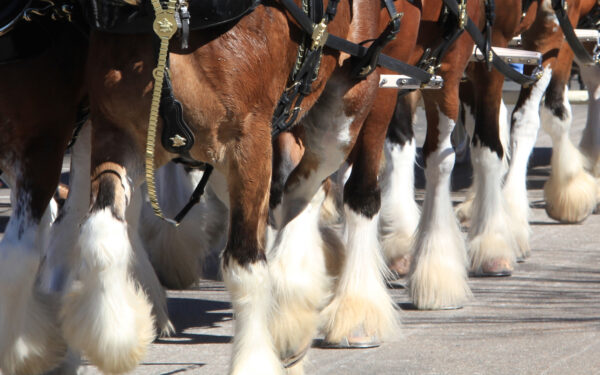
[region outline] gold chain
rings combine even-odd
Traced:
[[[167,9],[163,9],[159,0],[152,0],[155,16],[153,27],[155,33],[160,39],[160,47],[157,65],[153,71],[154,83],[147,137],[145,159],[145,176],[149,198],[155,214],[162,219],[175,225],[178,224],[174,221],[166,218],[161,211],[156,192],[154,169],[154,160],[156,133],[159,111],[161,95],[167,60],[169,41],[177,30],[177,26],[175,18],[175,12],[176,0],[169,0]]]

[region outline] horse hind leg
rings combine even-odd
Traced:
[[[115,163],[102,161],[93,169],[92,176],[92,203],[87,217],[81,227],[77,245],[80,250],[80,262],[77,272],[78,280],[73,283],[69,291],[63,299],[63,307],[61,311],[62,329],[63,334],[70,346],[84,353],[94,365],[98,366],[102,371],[110,373],[122,373],[133,369],[143,357],[147,347],[154,339],[154,323],[151,313],[152,307],[143,289],[133,280],[131,269],[135,254],[131,244],[125,219],[126,208],[131,198],[131,188],[125,167]],[[129,168],[128,171],[134,181],[136,168]],[[109,133],[110,127],[102,123],[103,131]],[[92,155],[92,160],[106,160],[106,158]],[[119,150],[99,147],[92,150],[113,150]],[[93,126],[100,126],[98,120]],[[112,155],[104,155],[110,160]]]
[[[583,156],[570,140],[569,135],[572,119],[571,108],[567,98],[567,87],[558,80],[553,79],[550,83],[546,96],[545,102],[540,111],[542,126],[551,135],[553,146],[553,151],[551,161],[551,174],[544,186],[544,194],[546,202],[546,212],[553,219],[566,223],[575,223],[583,221],[595,208],[598,194],[596,180],[584,169],[585,161]]]
[[[59,300],[54,295],[40,291],[34,285],[43,251],[44,237],[50,221],[50,212],[47,207],[53,191],[53,183],[57,180],[62,159],[58,156],[49,162],[48,155],[30,155],[13,175],[20,176],[16,179],[10,180],[13,211],[0,246],[0,367],[6,374],[34,374],[49,370],[56,366],[66,353],[66,345],[60,334],[57,312]],[[42,170],[51,170],[57,172],[54,180],[43,176]],[[48,168],[39,168],[44,164]]]

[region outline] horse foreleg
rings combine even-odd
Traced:
[[[330,259],[333,263],[339,262],[339,256],[329,254],[332,250],[322,236],[319,225],[321,210],[326,195],[322,185],[323,181],[343,164],[350,144],[353,140],[349,130],[355,118],[338,112],[334,106],[343,105],[337,99],[327,98],[317,108],[313,108],[310,114],[303,120],[302,127],[304,134],[303,139],[306,149],[300,162],[288,178],[283,193],[281,203],[273,208],[276,225],[280,228],[272,248],[269,252],[269,265],[273,279],[273,288],[277,309],[270,326],[276,345],[282,359],[288,364],[298,360],[308,350],[317,331],[320,311],[325,307],[333,285],[329,269],[337,269],[336,264],[328,264]]]
[[[390,120],[396,99],[395,94],[379,90],[376,101],[362,128],[352,153],[354,156],[351,174],[344,187],[344,200],[346,251],[340,274],[337,281],[334,298],[323,312],[325,319],[325,345],[337,347],[371,347],[380,345],[380,340],[392,337],[397,333],[398,325],[396,310],[385,284],[386,265],[378,240],[379,211],[381,207],[381,193],[378,181],[381,159],[387,126]],[[408,196],[404,200],[413,200],[412,196]]]
[[[282,374],[283,369],[269,333],[269,324],[273,309],[272,284],[265,252],[265,236],[268,212],[269,188],[271,173],[271,149],[267,125],[259,129],[258,124],[268,124],[267,121],[251,121],[256,131],[252,137],[244,137],[229,151],[226,172],[229,191],[230,212],[229,239],[222,256],[222,272],[224,280],[231,297],[235,318],[235,333],[230,374]]]
[[[81,130],[77,140],[72,149],[69,179],[69,190],[68,195],[59,215],[52,225],[44,261],[39,280],[40,287],[48,291],[56,293],[63,293],[66,286],[74,275],[72,271],[79,260],[75,247],[79,233],[77,229],[84,219],[89,209],[90,183],[91,123],[87,123]]]
[[[471,269],[476,275],[484,275],[503,276],[512,274],[518,249],[513,235],[510,230],[509,224],[510,220],[505,200],[502,194],[502,183],[504,175],[503,161],[507,149],[502,145],[499,119],[503,81],[504,77],[497,71],[488,72],[484,64],[479,63],[472,69],[476,95],[475,104],[475,127],[472,142],[472,162],[477,181],[470,228],[468,238]]]
[[[569,223],[575,223],[583,221],[593,210],[596,204],[597,187],[595,179],[584,169],[584,157],[572,143],[569,137],[569,132],[572,120],[571,106],[567,98],[567,89],[563,75],[569,76],[563,73],[560,66],[553,68],[553,77],[546,92],[545,102],[540,111],[542,126],[552,138],[553,150],[551,161],[551,174],[544,187],[544,194],[546,202],[546,212],[552,218],[559,221]]]
[[[384,147],[385,159],[383,172],[381,177],[382,203],[379,218],[379,227],[381,243],[390,268],[400,276],[408,273],[411,261],[411,245],[419,222],[420,210],[415,200],[414,183],[414,170],[416,147],[416,142],[413,131],[413,126],[416,108],[416,101],[419,96],[411,93],[403,97],[399,97],[397,107],[388,129]]]
[[[145,293],[132,276],[133,260],[135,255],[129,235],[126,221],[126,210],[132,197],[133,184],[140,183],[142,162],[135,151],[135,141],[99,116],[94,120],[91,174],[91,206],[87,217],[81,226],[77,246],[80,251],[80,260],[76,269],[78,281],[72,283],[70,290],[63,299],[64,304],[61,313],[63,334],[70,346],[83,352],[91,362],[105,372],[120,373],[133,369],[143,357],[147,347],[155,336],[151,311],[152,307]]]
[[[30,140],[34,143],[24,145],[24,149],[28,150],[26,155],[15,154],[16,163],[3,166],[5,172],[4,176],[11,187],[11,199],[13,211],[0,244],[0,367],[7,374],[36,374],[52,369],[65,356],[66,346],[59,331],[57,314],[59,298],[39,290],[34,285],[42,256],[47,232],[51,220],[48,205],[57,183],[62,163],[62,142],[52,142],[52,136],[47,134],[38,134]],[[45,143],[45,147],[38,147],[41,142]]]
[[[528,161],[535,144],[540,124],[539,109],[540,103],[551,77],[551,72],[548,67],[540,80],[530,87],[521,89],[519,98],[512,115],[511,148],[510,167],[506,179],[503,192],[508,208],[510,230],[514,235],[519,251],[519,256],[526,257],[530,254],[530,239],[531,229],[528,221],[530,210],[526,184],[527,168]]]
[[[409,276],[409,292],[415,306],[420,309],[439,309],[459,307],[470,297],[470,290],[467,283],[467,261],[464,241],[453,212],[450,194],[450,178],[455,158],[450,139],[458,114],[458,77],[451,81],[445,78],[445,85],[441,92],[431,93],[423,92],[426,109],[428,127],[424,149],[426,186],[426,194],[421,216],[414,243],[414,257]]]
[[[586,126],[582,135],[580,143],[580,147],[588,161],[588,169],[596,179],[598,187],[597,194],[597,204],[600,204],[600,67],[597,65],[593,66],[582,66],[580,69],[582,78],[588,90],[588,109]]]

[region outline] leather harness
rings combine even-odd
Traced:
[[[580,64],[589,65],[593,65],[600,64],[600,51],[598,51],[598,46],[596,53],[592,57],[576,36],[573,26],[570,21],[568,15],[568,6],[566,0],[552,0],[552,7],[554,10],[566,40],[571,48]],[[598,6],[599,8],[598,2],[593,9],[597,11]]]

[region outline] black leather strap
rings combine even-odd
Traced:
[[[365,56],[356,59],[352,75],[359,78],[363,78],[371,74],[377,67],[377,62],[385,46],[396,38],[397,33],[399,32],[401,21],[403,14],[398,13],[392,0],[382,0],[387,10],[390,17],[390,21],[381,35],[373,41],[373,43],[369,46]]]
[[[180,223],[194,205],[196,205],[205,191],[205,188],[207,184],[213,169],[212,165],[208,164],[205,164],[204,171],[201,179],[196,187],[193,192],[188,202],[175,217],[173,220],[178,224]]]
[[[566,4],[565,0],[552,0],[552,5],[566,40],[573,51],[579,63],[587,65],[593,65],[598,64],[598,60],[594,59],[584,47],[577,37],[568,16],[567,10],[565,8]]]
[[[508,78],[520,84],[526,86],[536,82],[538,78],[535,74],[530,76],[522,74],[512,68],[506,63],[492,50],[493,58],[492,64],[497,70]],[[478,28],[469,17],[468,19],[465,28],[472,38],[477,46],[481,51],[485,51],[486,47],[486,39]],[[453,14],[457,17],[459,17],[459,9],[456,0],[443,0],[444,3]]]
[[[381,54],[377,61],[378,65],[402,74],[406,74],[423,82],[427,82],[431,79],[432,75],[418,68],[388,56]],[[367,53],[367,48],[331,34],[329,34],[325,45],[329,48],[347,53],[352,56],[359,57],[364,57]],[[293,0],[280,0],[281,2],[296,21],[300,24],[304,31],[310,35],[312,34],[314,25],[311,21],[295,3]]]

